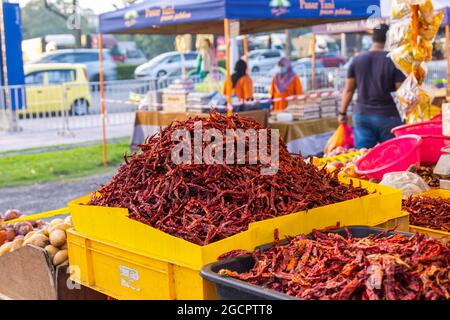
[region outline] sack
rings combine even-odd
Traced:
[[[407,197],[429,191],[431,189],[422,178],[418,175],[414,173],[404,171],[406,172],[396,172],[388,173],[384,175],[380,185],[386,186],[398,189],[401,189],[403,197]]]
[[[334,150],[335,148],[339,147],[343,147],[348,149],[354,147],[354,136],[352,128],[347,124],[341,124],[337,129],[335,132],[328,141],[326,145],[324,153],[327,154]]]

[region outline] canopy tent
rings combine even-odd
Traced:
[[[245,34],[282,29],[294,28],[339,20],[359,19],[368,18],[378,11],[374,6],[380,6],[380,0],[322,0],[318,1],[310,0],[196,0],[174,0],[170,1],[160,0],[147,1],[119,10],[100,15],[100,32],[105,33],[174,34],[197,33],[224,34],[223,21],[227,19],[240,21],[240,33]]]
[[[283,29],[311,26],[316,24],[342,20],[366,19],[380,14],[380,0],[220,0],[148,0],[128,7],[101,15],[99,24],[100,64],[100,92],[102,104],[102,115],[106,112],[104,100],[104,88],[102,42],[102,34],[184,34],[188,33],[197,34],[224,34],[226,45],[226,61],[227,79],[230,80],[230,51],[229,46],[231,33],[230,26],[230,21],[239,21],[239,34],[248,34]],[[105,125],[103,125],[104,155],[104,161],[106,164],[106,140]],[[232,113],[230,89],[228,96],[229,113]],[[232,29],[237,29],[234,23]],[[315,67],[313,62],[313,71]]]

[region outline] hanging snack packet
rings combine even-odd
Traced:
[[[405,120],[408,116],[408,115],[416,113],[418,106],[422,105],[425,106],[430,103],[431,99],[430,95],[420,86],[417,80],[412,73],[405,81],[395,94],[395,99],[397,104],[397,108],[402,119]]]
[[[409,75],[415,68],[414,62],[416,61],[421,62],[426,61],[430,61],[432,57],[432,48],[431,44],[423,40],[420,39],[419,46],[415,47],[410,43],[405,44],[393,50],[389,55],[396,66],[399,69],[406,75]],[[426,72],[420,64],[417,68],[422,67],[424,73]],[[417,71],[418,75],[421,74],[420,70]],[[421,78],[419,75],[418,79]]]
[[[420,24],[419,31],[419,35],[425,40],[432,42],[434,39],[440,27],[441,23],[443,19],[443,12],[441,11],[434,15],[434,16],[431,23],[427,22],[421,15],[419,23]]]
[[[433,23],[434,15],[434,8],[433,4],[431,0],[426,0],[424,4],[420,5],[419,9],[421,16],[422,19],[428,23],[431,24]]]
[[[406,1],[402,0],[393,0],[392,3],[392,18],[395,19],[401,19],[410,14],[411,14],[411,8],[410,4]]]
[[[410,42],[412,38],[412,26],[411,19],[408,17],[402,19],[391,25],[388,32],[387,37],[388,38],[387,43],[387,47],[389,51],[391,51],[401,46]]]

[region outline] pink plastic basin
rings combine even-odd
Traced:
[[[431,119],[429,120],[431,121],[438,122],[442,122],[442,114],[442,113],[435,116]]]
[[[356,162],[355,167],[355,171],[357,174],[367,176],[381,181],[385,173],[401,171],[407,170],[410,165],[420,163],[420,147],[423,139],[417,135],[405,135],[387,141],[375,147],[366,155]]]
[[[416,134],[420,136],[428,135],[432,135],[441,136],[442,134],[442,121],[440,122],[435,120],[433,121],[428,121],[417,123],[404,125],[402,126],[396,127],[390,132],[397,137],[403,136],[407,134]]]
[[[422,143],[420,147],[421,162],[425,164],[436,164],[443,153],[441,150],[445,147],[450,147],[450,137],[439,135],[426,135],[422,136]]]

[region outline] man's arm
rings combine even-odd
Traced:
[[[347,110],[353,98],[355,90],[356,90],[356,83],[355,78],[347,78],[346,80],[345,87],[343,93],[342,101],[339,115],[338,120],[339,123],[346,123],[347,121]]]

